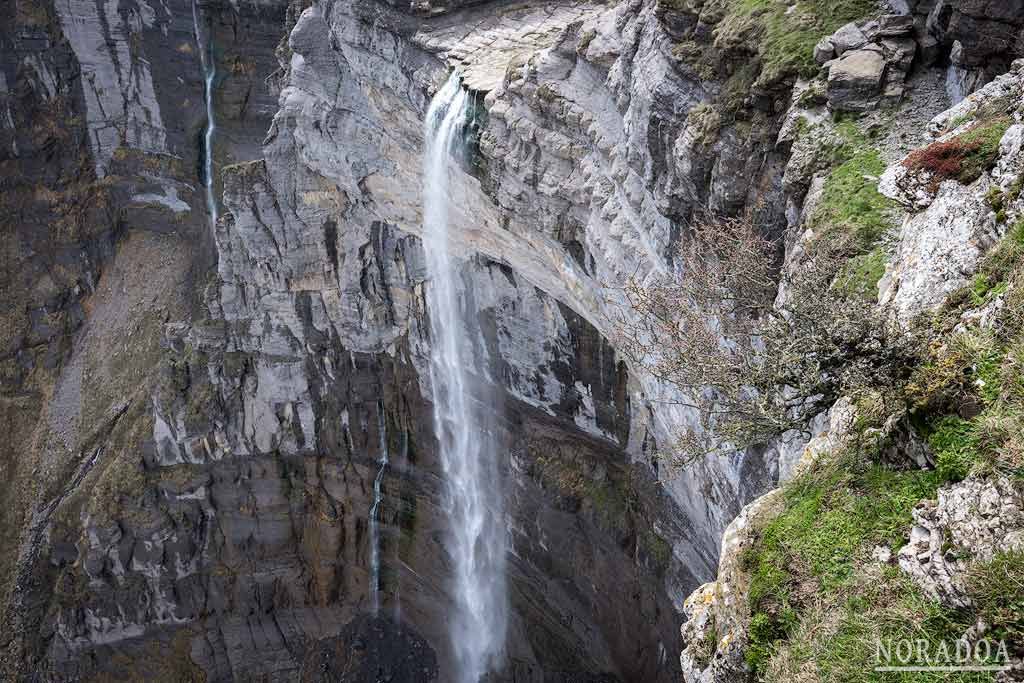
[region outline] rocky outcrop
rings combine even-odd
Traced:
[[[997,75],[1005,72],[1013,60],[1024,56],[1024,45],[1021,41],[1021,28],[1024,23],[1024,8],[1018,0],[995,2],[972,0],[890,0],[891,5],[901,5],[900,9],[914,15],[915,29],[923,48],[930,54],[935,54],[932,44],[949,55],[948,88],[952,97],[957,100],[969,95]]]
[[[991,561],[996,554],[1024,550],[1024,498],[1016,485],[1004,477],[989,479],[971,479],[939,489],[937,501],[922,501],[914,511],[914,522],[908,544],[899,550],[898,565],[927,595],[945,605],[953,607],[966,607],[971,604],[964,583],[969,570],[974,563]]]
[[[864,112],[886,105],[897,104],[904,94],[906,81],[920,47],[913,37],[913,24],[908,15],[883,15],[860,24],[853,23],[843,26],[831,36],[819,42],[815,49],[815,60],[828,68],[827,91],[830,108],[840,112]]]
[[[1022,213],[1018,188],[1022,174],[1020,148],[1022,62],[1016,62],[1004,73],[930,120],[926,144],[909,154],[885,152],[894,162],[879,180],[879,190],[903,209],[902,222],[891,234],[894,244],[881,246],[890,263],[879,285],[879,307],[907,328],[924,313],[934,312],[973,278],[985,256]],[[925,594],[949,607],[969,607],[965,585],[970,569],[1002,553],[1020,550],[1020,487],[1003,476],[976,477],[940,488],[936,501],[923,500],[915,510],[909,543],[898,552],[898,565]],[[785,302],[787,279],[806,263],[807,246],[821,234],[808,227],[825,185],[820,173],[820,147],[832,145],[836,129],[819,113],[827,98],[829,107],[837,110],[848,95],[853,110],[866,111],[878,105],[885,59],[867,61],[869,52],[881,57],[881,50],[871,46],[867,24],[850,24],[817,45],[815,59],[829,67],[829,87],[822,92],[819,79],[799,86],[779,137],[793,146],[783,183],[795,194],[802,188],[807,192],[803,206],[791,205],[789,240],[778,301]],[[725,534],[718,580],[702,586],[687,598],[681,663],[686,681],[735,681],[751,675],[745,661],[751,617],[748,596],[750,576],[742,571],[743,550],[757,544],[757,528],[773,520],[780,492],[775,490],[747,507]],[[843,450],[844,440],[855,434],[882,464],[899,469],[932,468],[935,457],[901,412],[890,416],[878,427],[864,427],[851,401],[841,398],[828,414],[807,424],[814,436],[801,452],[783,448],[782,472],[789,478],[820,458]],[[918,64],[931,62],[921,26],[915,24]],[[904,139],[908,127],[870,113],[862,119],[895,129]],[[891,562],[893,553],[886,547],[878,547],[872,561]],[[952,157],[965,159],[963,166],[943,167],[940,161]],[[797,131],[812,127],[815,143],[809,143]],[[900,3],[891,3],[896,11],[911,12]],[[887,142],[897,137],[882,130]],[[849,80],[843,60],[850,60]],[[911,76],[920,85],[921,73]],[[906,21],[896,24],[905,32]]]
[[[716,580],[702,585],[687,597],[683,607],[687,619],[680,629],[684,647],[679,658],[684,680],[688,683],[732,683],[754,678],[745,660],[751,616],[749,593],[751,578],[748,556],[758,542],[763,529],[784,509],[783,490],[778,487],[747,505],[730,524],[723,535],[719,567]],[[814,420],[815,435],[807,442],[787,468],[786,481],[812,467],[821,459],[830,459],[847,444],[853,435],[857,412],[849,399],[843,397],[831,409]]]
[[[709,2],[388,2],[373,0],[208,3],[58,2],[16,5],[0,31],[0,171],[7,259],[0,291],[12,305],[0,315],[3,419],[13,433],[4,460],[3,576],[10,592],[3,629],[3,675],[51,680],[365,680],[447,680],[452,675],[445,620],[452,601],[427,357],[430,342],[421,235],[422,118],[435,88],[456,68],[474,101],[468,153],[450,183],[459,293],[478,361],[470,371],[493,382],[500,400],[491,415],[508,496],[510,549],[508,667],[493,680],[675,681],[681,599],[718,569],[727,577],[700,594],[715,597],[687,635],[707,643],[711,620],[737,637],[719,645],[722,672],[737,673],[741,565],[736,552],[765,499],[733,525],[720,561],[720,535],[745,505],[794,470],[807,434],[670,472],[656,452],[697,420],[686,398],[618,357],[609,316],[621,309],[614,289],[626,279],[671,272],[673,249],[699,211],[757,212],[767,231],[792,243],[823,156],[792,135],[798,119],[825,122],[830,98],[834,109],[868,109],[897,100],[914,55],[905,18],[848,27],[819,47],[837,78],[807,86],[809,107],[789,118],[790,82],[744,69],[757,47],[718,28],[720,4]],[[214,166],[222,219],[208,225],[200,175],[205,108],[194,17],[216,60]],[[393,456],[381,479],[380,586],[370,587],[368,514],[383,447]],[[961,35],[958,63],[969,64],[975,49],[958,19],[947,21],[933,48]],[[814,448],[833,447],[843,409],[813,424]],[[931,49],[916,30],[919,55]]]
[[[749,552],[763,527],[781,510],[782,491],[776,489],[748,505],[729,526],[724,534],[717,580],[701,586],[688,597],[684,604],[687,619],[682,628],[681,633],[685,647],[679,658],[685,682],[723,683],[747,680],[751,677],[744,658],[747,641],[750,607],[748,597],[750,583],[749,568],[744,565],[744,552]]]
[[[934,119],[931,126],[937,142],[889,167],[881,179],[879,190],[907,209],[895,254],[880,285],[880,304],[892,307],[895,316],[905,323],[919,313],[935,309],[952,292],[969,282],[984,255],[1024,209],[1024,198],[1010,196],[998,217],[990,199],[994,192],[1002,197],[1024,173],[1021,151],[1024,131],[1024,62],[1016,62],[1012,70]],[[962,177],[949,177],[950,173],[941,163],[942,155],[956,150],[957,145],[972,147],[962,154],[981,154],[970,136],[989,128],[993,129],[995,153],[984,164],[977,177],[965,185]]]

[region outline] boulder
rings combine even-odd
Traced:
[[[820,65],[823,65],[834,58],[835,54],[835,47],[828,36],[822,39],[815,45],[813,54],[815,62]]]
[[[829,70],[827,91],[830,107],[836,111],[864,112],[873,109],[877,106],[886,67],[886,60],[879,51],[870,49],[848,51],[839,59],[832,62]]]
[[[841,56],[848,51],[862,47],[868,42],[868,38],[856,23],[851,22],[843,26],[833,33],[830,40],[833,45],[837,55]]]
[[[872,40],[887,38],[900,37],[910,35],[914,29],[913,17],[911,15],[890,14],[881,16],[870,30],[865,32],[868,38]]]
[[[883,38],[880,42],[885,54],[887,63],[898,70],[904,72],[909,71],[914,59],[916,51],[916,43],[912,37]]]

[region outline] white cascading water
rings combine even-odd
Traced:
[[[216,73],[216,67],[212,52],[212,40],[208,47],[204,42],[200,23],[199,0],[193,0],[192,8],[195,38],[200,57],[204,78],[204,95],[207,119],[204,130],[203,169],[207,209],[211,224],[216,225],[218,214],[217,204],[215,196],[213,168],[213,154],[212,145],[215,129],[213,90]]]
[[[427,297],[432,345],[430,367],[435,431],[439,439],[441,460],[445,481],[444,505],[450,522],[449,549],[455,574],[453,588],[456,609],[448,625],[460,683],[478,683],[483,673],[500,667],[504,649],[507,615],[505,584],[505,536],[503,492],[499,482],[496,442],[484,419],[494,406],[478,406],[479,397],[487,394],[485,383],[476,382],[473,345],[458,301],[456,261],[451,257],[448,228],[449,174],[462,150],[469,100],[454,72],[430,103],[425,124],[424,186],[423,190],[424,230],[423,238],[428,276]]]
[[[379,611],[380,575],[380,508],[383,497],[382,490],[383,478],[389,462],[385,416],[382,402],[378,401],[379,458],[378,462],[379,468],[374,481],[373,489],[374,497],[369,516],[370,570],[370,586],[371,604],[374,615]]]

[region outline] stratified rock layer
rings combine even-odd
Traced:
[[[5,671],[53,680],[94,677],[313,680],[384,663],[395,680],[448,680],[452,666],[445,618],[452,601],[426,358],[428,340],[420,225],[422,119],[431,94],[454,66],[476,103],[470,156],[452,183],[455,248],[461,264],[459,293],[481,364],[472,370],[495,381],[501,398],[493,413],[509,510],[511,623],[504,680],[675,680],[680,598],[715,568],[719,534],[743,503],[774,481],[774,451],[711,459],[674,478],[653,457],[655,446],[694,419],[661,385],[631,372],[614,350],[604,288],[637,271],[664,269],[685,219],[705,206],[736,212],[761,195],[778,195],[783,162],[773,151],[777,112],[760,110],[751,136],[689,114],[720,91],[673,54],[680,16],[651,2],[398,7],[368,0],[339,0],[315,4],[200,4],[200,23],[217,59],[215,166],[224,212],[211,232],[206,223],[199,172],[204,108],[191,5],[57,5],[40,18],[38,31],[57,41],[56,64],[32,85],[2,92],[14,113],[56,81],[63,106],[77,113],[68,170],[103,194],[103,214],[82,221],[100,235],[95,260],[68,274],[25,266],[41,252],[25,249],[17,271],[30,273],[19,331],[9,356],[13,392],[34,386],[45,396],[21,409],[48,406],[38,424],[26,413],[16,431],[30,456],[9,459],[26,519],[11,523],[11,607],[6,614]],[[382,441],[393,456],[383,482],[381,612],[370,620],[367,519]],[[45,156],[4,126],[13,164],[46,166]],[[352,642],[367,648],[357,661],[344,659]],[[784,222],[780,208],[767,212],[774,227]]]

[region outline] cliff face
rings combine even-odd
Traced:
[[[809,426],[816,434],[782,475],[782,486],[751,502],[724,532],[718,575],[686,598],[681,661],[684,680],[693,682],[782,681],[805,675],[815,680],[844,680],[886,665],[935,666],[939,642],[993,643],[1004,648],[991,681],[1018,680],[1022,672],[1020,586],[1001,583],[999,576],[1020,576],[1024,552],[1019,439],[1002,431],[1001,420],[1018,424],[1021,397],[1015,348],[1021,337],[1021,253],[1024,116],[1024,60],[1016,60],[990,82],[915,128],[928,134],[922,140],[909,137],[904,119],[944,104],[942,98],[928,98],[926,70],[891,118],[870,114],[854,124],[869,131],[865,149],[879,157],[876,174],[862,176],[868,192],[858,200],[861,216],[880,206],[889,211],[881,238],[864,258],[877,260],[865,285],[879,317],[910,343],[924,345],[904,367],[908,381],[890,386],[858,385]],[[830,226],[819,221],[849,161],[813,175],[799,222],[802,233],[787,251],[787,278],[807,266],[807,246],[827,237]],[[914,639],[931,659],[879,661],[875,643]],[[818,119],[813,102],[796,103],[788,118],[802,119],[800,135],[827,136],[834,122]],[[975,69],[998,69],[1003,55],[995,39],[976,60]],[[944,69],[947,93],[964,72],[960,46]],[[840,54],[828,69],[828,106],[834,106],[832,80]],[[1000,612],[993,611],[991,591],[999,592]],[[842,37],[837,34],[818,45],[838,45]],[[805,152],[798,139],[793,159]],[[846,30],[870,33],[870,25]],[[871,51],[871,43],[847,50]],[[918,38],[918,56],[928,43]],[[974,16],[983,25],[994,18]]]
[[[10,221],[18,246],[10,272],[24,278],[12,324],[7,408],[17,446],[8,452],[11,548],[6,666],[13,676],[36,670],[43,679],[205,675],[211,679],[319,677],[382,666],[400,678],[441,677],[450,665],[444,616],[451,603],[439,500],[441,482],[429,404],[419,198],[423,114],[432,92],[456,64],[478,103],[478,151],[455,185],[463,304],[479,324],[474,343],[505,394],[496,411],[509,499],[510,572],[509,680],[573,677],[658,680],[674,679],[678,600],[715,566],[718,534],[742,502],[772,481],[772,456],[709,461],[678,479],[660,472],[651,451],[686,415],[644,399],[659,390],[631,374],[609,343],[601,286],[639,268],[662,267],[679,220],[701,205],[741,208],[756,191],[729,178],[737,167],[761,168],[756,142],[735,139],[714,150],[687,133],[686,112],[705,98],[707,85],[673,58],[662,10],[653,4],[397,8],[367,1],[313,5],[200,5],[198,30],[216,57],[214,176],[225,214],[210,235],[202,207],[203,76],[191,6],[59,5],[12,23],[5,95],[12,116],[30,118],[33,98],[75,114],[34,146],[16,121],[4,129],[8,181],[60,188],[41,173],[65,173],[78,184],[39,207],[6,192],[18,212],[50,230]],[[377,461],[384,446],[393,456],[383,482],[382,616],[368,619],[368,519]],[[78,232],[56,230],[52,216],[81,206],[90,191],[102,197],[102,215],[78,215]],[[385,635],[390,644],[348,661],[344,644]],[[778,165],[767,165],[765,184],[778,183]]]
[[[446,620],[451,604],[441,473],[432,418],[420,194],[426,104],[455,67],[474,100],[472,154],[452,182],[452,227],[463,306],[480,365],[501,391],[492,413],[501,448],[510,544],[508,668],[495,681],[677,680],[682,598],[716,572],[721,534],[746,503],[773,486],[803,446],[802,436],[671,471],[654,454],[698,421],[682,395],[623,362],[607,319],[621,310],[614,290],[627,278],[672,269],[670,254],[696,212],[754,212],[770,234],[799,246],[801,208],[822,162],[808,139],[792,135],[791,84],[805,72],[759,44],[759,27],[724,1],[384,3],[374,0],[214,3],[56,0],[8,7],[0,36],[0,172],[5,268],[0,293],[11,304],[0,317],[3,422],[10,436],[3,453],[4,675],[33,680],[366,680],[381,671],[393,680],[450,680]],[[852,92],[860,110],[898,102],[915,53],[940,60],[928,84],[973,90],[1021,50],[1017,43],[976,40],[992,21],[1001,35],[1020,24],[1020,11],[1003,14],[966,2],[914,3],[914,20],[851,50],[881,55],[852,60],[831,44],[832,93]],[[221,219],[211,228],[203,203],[205,111],[201,49],[210,49],[215,68],[213,160]],[[380,612],[371,611],[369,515],[381,453],[392,456],[382,482]],[[854,61],[883,69],[842,81]],[[889,281],[897,300],[907,291],[897,264]],[[947,103],[925,102],[926,121]]]

